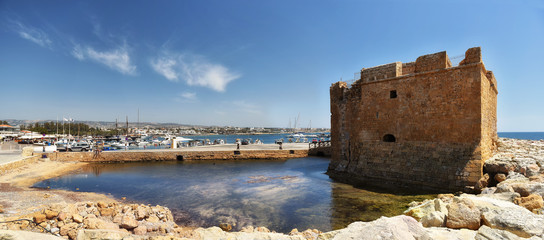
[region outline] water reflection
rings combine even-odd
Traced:
[[[183,225],[204,226],[214,226],[220,223],[231,223],[236,230],[248,225],[257,226],[265,226],[279,232],[288,232],[294,228],[302,229],[315,228],[325,231],[341,228],[356,220],[371,221],[383,215],[390,216],[400,214],[408,203],[415,199],[421,199],[428,196],[401,196],[372,192],[354,188],[348,185],[334,182],[325,175],[329,160],[324,158],[309,157],[285,161],[271,160],[245,161],[211,161],[107,164],[94,164],[86,166],[80,173],[44,181],[35,186],[40,187],[48,187],[62,189],[109,193],[118,198],[125,197],[136,201],[167,206],[172,210],[177,222]]]

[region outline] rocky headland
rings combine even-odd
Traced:
[[[246,227],[238,232],[230,232],[230,226],[225,224],[218,227],[204,228],[191,228],[177,225],[169,208],[130,203],[99,194],[37,189],[30,188],[32,181],[21,181],[25,179],[40,179],[32,169],[59,163],[41,162],[15,170],[0,177],[0,231],[0,239],[5,236],[15,239],[24,231],[42,232],[49,231],[48,238],[69,239],[300,239],[481,239],[544,239],[544,141],[521,140],[500,138],[498,144],[498,152],[484,164],[484,175],[477,184],[466,189],[469,193],[455,194],[440,194],[434,199],[429,199],[422,202],[413,202],[403,215],[392,217],[383,217],[370,222],[354,222],[345,228],[324,233],[314,229],[302,231],[295,229],[286,234],[272,232],[264,227]],[[31,221],[40,225],[36,227]]]

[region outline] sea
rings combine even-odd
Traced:
[[[500,137],[507,138],[521,139],[530,140],[543,140],[544,138],[544,132],[498,132],[498,136]]]

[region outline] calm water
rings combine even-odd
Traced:
[[[435,197],[431,195],[422,195],[406,196],[380,193],[354,188],[349,185],[334,182],[324,174],[330,161],[325,158],[308,157],[284,161],[272,160],[242,161],[212,161],[190,162],[149,163],[97,164],[91,165],[77,174],[47,180],[34,185],[38,187],[49,187],[59,189],[108,193],[118,198],[125,197],[130,200],[152,204],[157,204],[169,207],[173,212],[177,222],[182,225],[205,226],[216,226],[220,223],[231,223],[237,230],[246,225],[263,226],[279,232],[288,232],[294,228],[302,229],[315,228],[325,231],[341,228],[354,221],[371,221],[383,215],[388,216],[400,215],[410,201]]]
[[[522,139],[533,140],[537,140],[544,139],[544,132],[498,132],[498,136],[500,137],[509,138]]]

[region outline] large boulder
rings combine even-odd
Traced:
[[[539,236],[544,234],[544,216],[534,214],[528,210],[519,206],[516,205],[508,207],[494,207],[496,208],[484,207],[482,210],[482,220],[485,225],[495,229],[506,230],[519,236],[527,238],[533,236]]]
[[[402,216],[389,217],[383,217],[371,222],[355,222],[340,230],[319,234],[318,239],[325,240],[329,239],[333,240],[354,239],[364,240],[379,239],[399,240],[422,239],[430,239],[427,233],[420,223],[417,222],[414,218],[400,215]]]
[[[434,211],[440,211],[436,209],[435,202],[434,200],[425,200],[424,202],[420,204],[413,207],[411,207],[404,212],[405,215],[410,216],[419,221],[420,219]],[[439,200],[438,198],[439,202],[443,202]],[[440,205],[439,210],[441,206]]]
[[[454,198],[454,201],[448,205],[448,213],[446,222],[446,226],[449,228],[459,229],[460,228],[466,228],[476,230],[480,227],[480,211],[469,198]]]
[[[529,210],[531,211],[542,208],[544,207],[544,203],[543,199],[540,195],[534,194],[532,194],[526,197],[520,197],[515,199],[514,203],[518,204],[520,206],[524,207]]]
[[[235,232],[233,233],[225,232],[218,227],[213,227],[209,228],[199,228],[195,229],[191,239],[201,240],[208,239],[225,239],[240,240],[251,239],[274,240],[306,240],[301,236],[297,235],[291,236],[279,233],[264,232],[260,232],[256,231],[250,233],[246,232]]]
[[[480,227],[474,239],[477,240],[499,240],[497,239],[504,240],[520,240],[519,236],[504,230],[494,229],[491,228],[484,225],[484,226]]]
[[[454,229],[438,227],[433,227],[429,228],[425,228],[426,231],[429,237],[428,239],[423,238],[422,240],[472,240],[474,239],[476,235],[476,231],[467,229]]]
[[[422,218],[420,222],[421,222],[424,227],[444,227],[446,223],[446,216],[448,216],[444,213],[439,211],[434,211],[436,212],[432,212]]]

